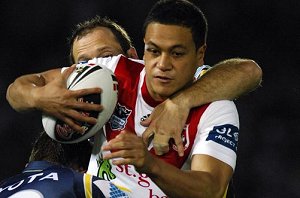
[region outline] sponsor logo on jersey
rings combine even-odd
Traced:
[[[33,182],[38,182],[46,180],[57,181],[59,180],[58,173],[56,172],[52,172],[46,175],[42,172],[40,172],[40,173],[28,175],[29,176],[25,178],[19,181],[18,181],[11,185],[5,187],[1,187],[0,189],[0,193],[7,190],[8,191],[12,191],[19,188],[20,187],[25,187],[23,186],[29,184]]]
[[[208,141],[210,140],[222,145],[234,151],[235,153],[237,150],[238,139],[239,129],[235,126],[230,124],[226,124],[224,125],[216,126],[210,131],[206,141]]]
[[[186,124],[184,128],[181,136],[184,148],[185,151],[189,146],[190,144],[189,129],[189,124]],[[173,150],[178,151],[178,149],[176,145],[174,143],[172,146]]]
[[[130,115],[132,111],[124,106],[123,106],[118,103],[116,106],[115,110],[109,121],[110,126],[112,130],[123,130],[125,128],[128,118]]]
[[[120,190],[129,191],[128,189],[120,187],[115,186],[114,184],[110,183],[110,184],[109,188],[110,192],[109,194],[111,198],[128,198],[130,197],[123,192]]]
[[[103,180],[97,180],[93,182],[102,192],[105,197],[116,198],[129,198],[129,196],[125,193],[130,193],[129,189],[119,186],[117,186],[110,182]],[[96,197],[98,197],[97,195]]]
[[[115,179],[116,177],[112,172],[112,166],[109,161],[110,160],[105,160],[103,159],[99,156],[98,155],[97,162],[98,168],[97,177],[99,177],[101,179],[110,181],[111,180]]]

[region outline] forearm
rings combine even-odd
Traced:
[[[7,90],[6,97],[8,101],[12,108],[19,112],[27,111],[36,109],[35,108],[35,104],[34,106],[35,100],[34,93],[35,89],[39,86],[43,86],[45,83],[44,79],[39,75],[37,74],[31,74],[29,75],[25,75],[18,78],[11,84],[10,85]]]
[[[221,62],[215,65],[191,86],[176,94],[172,99],[175,103],[187,104],[185,105],[191,108],[196,107],[211,102],[224,99],[231,100],[235,99],[243,95],[248,93],[256,88],[260,85],[262,77],[262,73],[261,69],[254,61],[246,59],[241,59],[237,58],[235,59],[230,59]]]
[[[146,174],[162,189],[162,191],[170,197],[187,197],[185,198],[192,197],[194,198],[199,197],[221,197],[224,193],[225,188],[221,189],[220,187],[214,179],[209,173],[201,171],[183,171],[157,158],[153,160],[154,164],[151,171]]]

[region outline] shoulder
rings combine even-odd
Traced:
[[[225,100],[221,100],[210,103],[205,110],[200,120],[198,127],[198,132],[195,140],[195,144],[192,153],[195,154],[203,154],[208,155],[221,161],[227,164],[233,168],[231,169],[235,169],[237,148],[239,131],[239,122],[238,113],[235,105],[233,101]]]
[[[191,111],[189,116],[195,121],[197,122],[201,130],[205,128],[210,127],[217,125],[224,124],[231,124],[236,126],[239,127],[239,118],[237,109],[233,101],[227,100],[219,100],[221,101],[216,101],[196,108]]]
[[[209,104],[211,105],[209,105],[204,113],[204,116],[208,116],[209,118],[213,118],[217,119],[219,117],[226,118],[233,117],[234,119],[238,119],[238,112],[236,106],[234,102],[229,100],[219,100],[221,101],[216,101]],[[212,116],[214,117],[211,117]]]
[[[211,103],[207,108],[203,114],[200,121],[200,125],[199,128],[201,132],[207,135],[212,135],[215,130],[219,130],[220,129],[225,130],[225,128],[232,131],[238,132],[240,126],[238,113],[235,105],[233,101],[226,100],[222,100],[220,101],[216,101]]]

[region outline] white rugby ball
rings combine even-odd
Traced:
[[[78,64],[73,72],[68,79],[67,84],[68,89],[72,90],[76,90],[88,88],[100,87],[103,91],[99,94],[91,94],[77,99],[83,102],[87,102],[96,104],[100,104],[103,106],[103,110],[100,112],[91,111],[85,112],[79,112],[91,117],[97,118],[97,122],[94,126],[84,122],[77,122],[80,126],[84,128],[85,130],[84,134],[80,134],[72,129],[65,123],[53,117],[45,115],[42,116],[42,121],[44,129],[49,136],[53,139],[59,142],[66,143],[76,143],[88,139],[101,129],[110,118],[115,108],[117,102],[118,96],[118,84],[117,80],[112,71],[106,68],[99,65],[85,63],[83,64]]]

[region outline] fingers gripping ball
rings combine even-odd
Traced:
[[[70,128],[67,124],[51,116],[43,115],[42,120],[43,126],[47,134],[52,138],[60,142],[67,143],[74,143],[82,141],[87,139],[92,136],[103,127],[105,123],[109,120],[115,108],[117,102],[118,90],[118,83],[112,71],[106,68],[99,65],[84,63],[86,64],[79,64],[71,75],[68,79],[67,84],[68,89],[73,90],[77,90],[81,89],[99,87],[102,89],[102,93],[98,94],[92,94],[81,97],[83,98],[78,98],[79,101],[92,103],[96,104],[100,104],[103,106],[103,110],[100,112],[91,111],[83,112],[79,112],[84,115],[92,117],[97,118],[97,122],[94,126],[84,122],[77,122],[81,127],[85,129],[85,133],[81,134]]]

